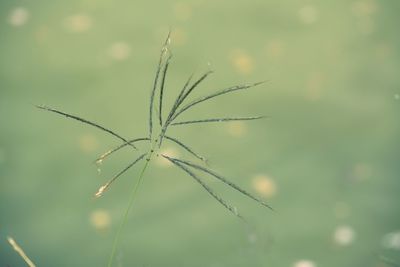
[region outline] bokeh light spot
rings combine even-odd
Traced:
[[[389,249],[400,250],[400,231],[396,232],[394,232],[386,234],[383,238],[382,240],[382,244],[385,248]]]
[[[315,23],[318,19],[318,11],[315,6],[309,5],[307,6],[305,6],[300,9],[299,8],[298,14],[301,21],[302,22],[305,24],[311,24]]]
[[[8,18],[8,22],[13,26],[18,27],[23,25],[28,21],[29,17],[29,12],[26,8],[22,7],[18,7],[11,11],[11,12]]]
[[[272,40],[268,42],[266,46],[266,53],[269,58],[279,58],[283,56],[285,51],[283,42],[279,40]]]
[[[374,14],[377,10],[377,6],[375,2],[373,1],[358,1],[353,4],[353,8],[352,9],[354,14],[358,16],[368,16]]]
[[[0,147],[0,163],[1,165],[4,161],[5,163],[6,158],[5,154],[5,150],[4,149]]]
[[[247,132],[247,127],[245,123],[246,122],[238,121],[231,121],[226,124],[226,127],[228,134],[234,137],[243,137]]]
[[[91,224],[95,229],[100,231],[105,230],[110,226],[111,222],[111,217],[108,211],[101,209],[93,211],[90,215],[90,222]]]
[[[185,31],[181,28],[175,28],[171,33],[171,39],[172,39],[174,44],[180,46],[186,44],[187,40],[187,35]]]
[[[352,172],[352,178],[357,181],[362,181],[367,179],[371,177],[372,173],[372,169],[371,168],[368,164],[364,163],[358,163],[354,165]]]
[[[249,74],[253,71],[254,67],[254,64],[252,58],[244,51],[240,49],[234,49],[230,54],[230,59],[233,66],[238,73],[243,74]]]
[[[262,196],[268,198],[273,197],[277,192],[277,186],[274,180],[270,177],[266,175],[256,175],[252,180],[252,185],[256,192],[258,193]]]
[[[130,56],[131,52],[131,47],[125,42],[117,42],[113,44],[112,44],[109,50],[109,53],[112,59],[113,58],[114,60],[121,61],[125,60]]]
[[[177,4],[176,2],[173,8],[174,14],[177,19],[183,21],[185,21],[191,18],[192,16],[192,8],[188,3],[182,2],[178,2]]]
[[[171,147],[166,147],[159,152],[159,156],[156,158],[156,162],[158,166],[165,167],[171,167],[173,164],[168,160],[161,156],[161,154],[163,154],[170,157],[175,158],[179,156],[179,153],[175,148]]]
[[[350,244],[354,241],[355,237],[355,233],[352,227],[345,225],[344,225],[336,228],[333,238],[335,243],[342,246],[346,246]]]
[[[322,89],[324,81],[325,78],[323,74],[319,72],[314,72],[309,75],[309,76],[306,87],[306,98],[311,101],[316,101],[320,99],[322,94]]]
[[[296,262],[293,265],[293,267],[316,267],[316,265],[313,261],[307,260],[300,260]]]
[[[90,134],[85,134],[79,137],[79,146],[82,151],[87,153],[92,152],[98,148],[98,142],[96,138],[92,135]]]
[[[88,31],[92,26],[93,23],[91,17],[85,14],[76,14],[71,16],[70,16],[65,19],[64,25],[68,31],[74,32],[76,33],[80,33]]]

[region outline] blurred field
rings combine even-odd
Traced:
[[[126,228],[115,266],[191,266],[195,267],[256,266],[332,267],[337,266],[383,267],[400,266],[400,175],[399,155],[400,68],[399,1],[350,1],[241,1],[212,0],[174,1],[116,1],[104,0],[38,1],[0,1],[0,266],[21,266],[25,264],[7,242],[7,236],[14,237],[38,266],[105,266],[110,252],[113,238],[126,206],[130,189],[141,165],[136,167],[118,181],[102,198],[94,200],[93,195],[101,184],[127,164],[137,154],[129,149],[105,162],[99,175],[92,160],[119,142],[97,130],[34,108],[32,104],[46,104],[97,122],[132,138],[146,135],[148,99],[160,47],[170,27],[172,31],[173,58],[166,91],[167,101],[171,102],[193,70],[199,75],[210,67],[217,72],[199,88],[196,96],[231,85],[268,79],[269,83],[248,91],[216,99],[192,110],[185,119],[230,115],[270,115],[270,119],[256,122],[196,125],[174,129],[174,134],[209,158],[213,168],[241,186],[267,200],[277,211],[272,213],[214,180],[207,180],[224,198],[234,204],[251,224],[245,226],[213,199],[191,178],[160,160],[151,165]],[[184,151],[172,146],[165,146],[170,153],[188,158]]]

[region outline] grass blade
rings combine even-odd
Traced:
[[[130,144],[141,141],[150,140],[149,138],[138,138],[130,140],[127,142],[125,142],[119,146],[106,152],[103,154],[98,158],[95,161],[96,164],[101,164],[103,160],[115,152],[121,149]]]
[[[170,31],[162,47],[160,55],[159,62],[157,67],[156,74],[154,80],[153,86],[150,97],[149,114],[149,136],[150,140],[152,136],[153,124],[153,110],[155,93],[157,88],[159,77],[160,72],[162,68],[162,64],[164,56],[168,51],[168,45],[170,41]]]
[[[177,144],[183,148],[191,154],[197,158],[205,162],[207,162],[207,160],[203,157],[196,153],[190,148],[186,145],[184,144],[180,141],[172,137],[166,136],[167,135],[163,136],[168,140],[169,140]]]
[[[197,86],[203,81],[211,74],[214,72],[212,71],[208,71],[199,78],[187,91],[183,94],[179,100],[178,105],[178,107],[181,103],[185,102],[184,101]]]
[[[161,127],[162,125],[162,115],[163,99],[163,95],[165,83],[166,75],[168,70],[169,64],[170,58],[171,60],[172,55],[170,54],[166,61],[166,63],[164,69],[162,79],[160,90],[159,107],[159,123]]]
[[[158,146],[159,147],[161,147],[162,142],[165,135],[171,119],[174,113],[178,107],[180,98],[182,97],[191,80],[193,76],[193,73],[188,79],[185,84],[181,90],[174,103],[167,117],[166,122],[163,126],[161,130]]]
[[[121,140],[125,142],[129,142],[127,140],[118,134],[111,130],[99,125],[100,124],[95,123],[79,117],[48,107],[39,105],[36,105],[37,108],[48,111],[65,116],[65,117],[73,119],[78,121],[95,127],[114,136]],[[131,146],[136,149],[136,147],[132,144],[128,144]]]
[[[233,207],[228,204],[220,197],[208,186],[206,185],[202,179],[201,179],[190,170],[186,167],[177,161],[177,159],[169,157],[165,155],[161,155],[168,160],[176,166],[184,171],[197,181],[204,189],[222,205],[232,213],[239,218],[244,220],[244,218],[238,213],[236,208]]]
[[[162,128],[159,140],[159,147],[161,146],[163,139],[168,127],[172,120],[173,116],[176,112],[179,107],[183,102],[189,95],[206,77],[212,73],[214,73],[212,71],[208,71],[201,77],[188,89],[187,89],[190,82],[193,77],[193,74],[191,75],[180,92],[174,103],[174,104],[170,111],[166,121],[163,127]]]
[[[172,108],[171,109],[167,118],[167,122],[169,121],[174,114],[174,113],[179,106],[180,100],[185,92],[190,82],[193,77],[193,73],[188,79],[183,87],[180,92],[174,103]]]
[[[260,204],[272,210],[273,210],[273,208],[258,198],[249,193],[220,175],[209,169],[191,162],[183,160],[178,159],[174,159],[178,162],[194,168],[203,172],[207,173],[233,188],[239,192],[250,198],[254,200]]]
[[[144,158],[147,154],[148,153],[144,153],[136,159],[126,167],[117,174],[104,185],[100,187],[98,191],[96,192],[95,197],[100,197],[109,187],[114,181],[129,169],[139,161]]]
[[[226,118],[216,118],[199,120],[185,121],[174,123],[171,124],[172,126],[189,124],[200,123],[219,122],[238,121],[254,120],[259,119],[266,118],[266,116],[257,116],[255,117],[244,117]]]
[[[198,104],[218,96],[233,92],[240,90],[242,90],[257,86],[261,84],[265,83],[265,81],[261,82],[259,82],[251,84],[240,85],[234,86],[224,89],[218,91],[209,95],[201,97],[189,103],[183,107],[178,111],[175,114],[171,119],[171,121],[175,120],[180,114]]]

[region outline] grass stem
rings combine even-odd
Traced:
[[[109,265],[106,266],[111,267],[115,256],[116,249],[118,245],[121,234],[123,229],[125,225],[130,211],[132,207],[137,194],[137,191],[143,180],[143,176],[145,171],[148,166],[151,156],[151,154],[149,154],[148,159],[147,157],[144,165],[140,173],[139,178],[132,189],[128,205],[126,210],[122,221],[120,225],[114,240],[112,249],[108,264]]]

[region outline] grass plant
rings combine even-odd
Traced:
[[[138,163],[144,160],[145,161],[139,176],[132,189],[127,207],[121,223],[115,237],[110,258],[109,256],[108,266],[112,266],[120,238],[122,232],[135,199],[138,190],[144,178],[144,174],[154,156],[161,156],[170,162],[176,167],[184,172],[198,183],[216,200],[225,208],[237,217],[244,220],[243,216],[239,213],[237,209],[229,204],[221,197],[213,191],[196,172],[208,175],[215,178],[265,207],[272,209],[269,205],[209,168],[206,164],[207,160],[196,152],[186,144],[175,137],[167,135],[168,130],[170,126],[184,126],[189,124],[210,123],[221,123],[231,121],[236,121],[255,120],[265,118],[265,116],[241,117],[211,118],[183,121],[177,121],[180,115],[201,103],[208,101],[220,96],[242,90],[246,90],[265,83],[261,82],[232,86],[214,92],[210,94],[188,101],[191,94],[213,71],[207,71],[192,83],[194,75],[190,76],[180,91],[170,109],[167,113],[165,112],[164,97],[169,66],[172,56],[170,48],[170,38],[169,34],[162,46],[155,75],[153,86],[150,92],[148,126],[148,137],[138,137],[131,139],[124,137],[114,131],[93,122],[74,115],[45,106],[36,106],[40,109],[61,115],[96,128],[115,137],[122,142],[119,146],[107,151],[95,160],[96,164],[100,164],[114,153],[124,148],[129,147],[136,152],[142,153],[138,156],[135,156],[134,160],[98,189],[94,197],[99,197],[103,195],[117,179]],[[166,142],[171,142],[189,152],[199,163],[182,159],[172,157],[159,152],[165,139]],[[140,151],[134,144],[138,142],[145,142],[149,145],[147,151]]]

